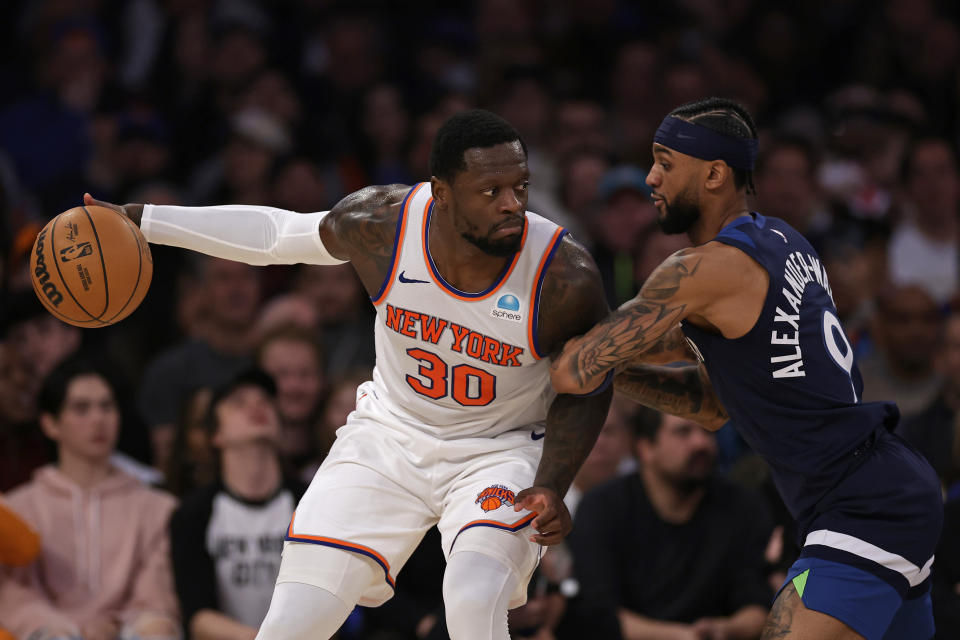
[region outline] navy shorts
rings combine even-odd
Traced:
[[[800,557],[788,572],[787,582],[792,581],[806,607],[838,618],[869,640],[900,639],[922,640],[932,637],[934,627],[929,593],[930,575],[943,519],[943,507],[939,479],[924,457],[899,437],[881,430],[862,452],[863,461],[817,504],[817,513],[802,536],[803,548]]]

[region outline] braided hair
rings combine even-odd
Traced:
[[[739,103],[725,98],[711,97],[682,105],[671,111],[669,115],[698,125],[727,136],[738,138],[757,139],[757,128],[750,113]],[[746,187],[748,194],[754,193],[753,172],[733,168],[734,184],[738,189]]]

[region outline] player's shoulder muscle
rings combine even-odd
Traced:
[[[348,195],[335,205],[321,223],[320,232],[324,245],[336,258],[352,261],[361,256],[391,256],[400,204],[410,189],[408,185],[392,184],[365,187]]]
[[[540,337],[540,348],[545,352],[550,353],[561,347],[567,339],[585,332],[609,313],[600,273],[592,257],[585,248],[568,234],[563,239],[545,274],[541,294],[538,333]]]
[[[650,275],[641,288],[640,297],[647,300],[681,302],[692,312],[703,308],[719,298],[740,290],[745,279],[756,275],[753,270],[759,266],[746,254],[731,246],[717,242],[709,242],[699,246],[681,249],[664,260]]]

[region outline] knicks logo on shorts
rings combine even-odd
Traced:
[[[516,493],[503,485],[492,485],[479,493],[475,501],[485,512],[493,511],[504,505],[513,506]]]

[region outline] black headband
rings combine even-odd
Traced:
[[[704,127],[673,116],[666,116],[655,134],[654,141],[673,150],[704,160],[724,160],[731,168],[753,172],[757,155],[758,140],[750,138],[741,138],[725,135]]]

